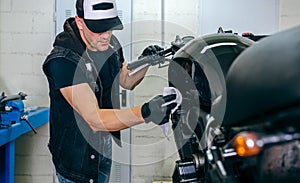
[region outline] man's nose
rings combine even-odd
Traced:
[[[104,38],[108,38],[110,35],[109,31],[104,32],[100,33],[99,32],[99,36],[103,37]]]

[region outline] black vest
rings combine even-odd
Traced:
[[[43,64],[43,69],[49,82],[50,94],[50,132],[49,149],[52,154],[53,162],[58,173],[69,179],[74,180],[77,182],[88,182],[92,179],[97,183],[98,175],[98,167],[101,162],[99,159],[99,153],[105,154],[105,149],[103,152],[103,142],[101,140],[105,136],[110,134],[103,132],[93,132],[88,126],[81,116],[75,111],[73,109],[63,97],[59,91],[56,91],[53,85],[52,79],[47,70],[47,63],[53,61],[57,58],[63,58],[77,65],[86,75],[86,79],[93,91],[102,89],[101,82],[100,84],[96,84],[97,74],[94,69],[91,70],[87,65],[91,64],[94,68],[92,61],[86,58],[71,50],[60,46],[55,46]],[[113,63],[111,69],[111,77],[115,78],[118,77],[122,64],[120,61],[119,53],[114,53],[117,54],[117,58]],[[113,86],[113,106],[119,106],[119,86],[117,81]],[[117,137],[115,140],[120,145],[120,131],[112,134]],[[62,121],[61,119],[63,115],[73,116],[67,121]]]

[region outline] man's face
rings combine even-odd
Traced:
[[[82,26],[79,27],[79,28],[82,32],[84,41],[89,49],[93,51],[104,51],[108,49],[110,40],[112,35],[112,31],[111,30],[104,32],[99,33],[95,33],[89,30],[85,23],[84,23],[83,19],[79,19],[82,21],[80,21]]]

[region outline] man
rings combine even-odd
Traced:
[[[50,108],[50,134],[49,147],[60,183],[65,182],[108,182],[111,166],[111,133],[118,139],[120,130],[142,123],[151,121],[157,124],[162,124],[168,122],[171,109],[177,105],[173,102],[169,102],[175,99],[175,95],[157,96],[145,104],[128,109],[117,109],[119,105],[119,84],[126,89],[133,89],[142,79],[147,71],[147,67],[129,78],[129,71],[123,57],[122,49],[117,39],[112,34],[112,30],[120,30],[124,27],[117,15],[115,0],[77,0],[76,4],[77,16],[67,19],[64,25],[64,31],[57,36],[53,45],[53,49],[46,59],[43,65],[43,70],[49,82]],[[156,52],[148,48],[147,52]]]

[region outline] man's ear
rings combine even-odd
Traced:
[[[83,21],[82,23],[83,19],[82,19],[77,16],[75,16],[75,19],[78,29],[81,30],[83,29]]]

